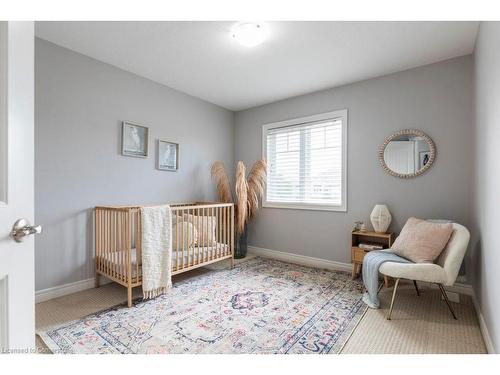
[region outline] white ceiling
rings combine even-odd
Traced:
[[[240,110],[299,95],[395,72],[471,53],[473,49],[479,22],[267,22],[270,32],[269,38],[261,45],[251,48],[242,47],[231,37],[230,29],[234,22],[36,22],[36,36],[52,42],[231,110]]]

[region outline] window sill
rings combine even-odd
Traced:
[[[341,206],[336,206],[308,204],[287,203],[267,202],[263,202],[262,207],[265,208],[275,208],[288,209],[303,210],[322,211],[345,212],[347,212],[347,208],[345,205]]]

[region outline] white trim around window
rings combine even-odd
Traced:
[[[312,128],[316,126],[321,126],[329,121],[338,123],[340,120],[341,138],[341,146],[340,155],[341,159],[340,184],[340,190],[337,183],[336,196],[340,195],[340,199],[332,199],[332,203],[328,203],[328,199],[316,203],[313,199],[309,200],[302,195],[301,198],[288,201],[284,198],[279,200],[275,199],[268,199],[268,189],[273,178],[273,165],[269,166],[267,186],[262,203],[263,207],[270,208],[302,209],[311,210],[338,211],[347,212],[347,117],[348,113],[347,109],[335,111],[304,117],[287,120],[263,125],[262,130],[262,157],[269,163],[273,161],[273,155],[268,155],[268,140],[272,141],[272,133],[286,133],[287,130]],[[299,149],[300,159],[310,152],[303,140],[302,134],[300,140],[300,146],[295,146]],[[306,189],[301,185],[306,185],[303,180],[305,175],[311,175],[310,170],[299,172],[300,176],[300,189]]]

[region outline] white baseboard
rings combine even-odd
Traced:
[[[352,271],[352,264],[348,263],[339,262],[317,258],[284,252],[251,246],[248,246],[248,253],[260,256],[270,258],[303,265],[312,267],[319,268],[334,270],[338,270],[350,272]]]
[[[472,297],[473,303],[478,317],[480,329],[482,334],[485,345],[489,354],[496,354],[496,352],[485,320],[475,294],[473,290]]]
[[[79,281],[62,285],[41,290],[35,292],[35,303],[45,302],[46,301],[85,290],[90,289],[95,287],[95,278],[91,278]],[[103,277],[102,276],[100,281],[101,285],[106,284],[111,281]]]

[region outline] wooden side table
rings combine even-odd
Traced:
[[[395,237],[395,233],[379,233],[367,231],[368,232],[353,231],[352,234],[351,250],[352,270],[352,277],[353,279],[359,276],[361,269],[364,257],[368,251],[372,250],[363,249],[358,246],[361,243],[373,244],[382,245],[385,249],[391,247],[394,241]],[[389,282],[387,278],[384,278],[386,286],[388,286]]]

